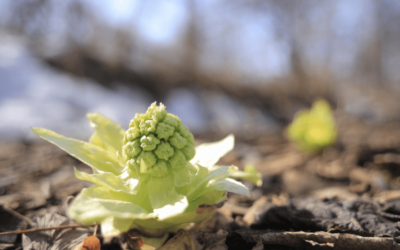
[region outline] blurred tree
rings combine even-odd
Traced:
[[[308,0],[299,2],[294,0],[266,1],[219,0],[206,2],[195,0],[177,1],[170,4],[180,4],[185,11],[184,23],[169,42],[159,43],[153,42],[139,31],[140,19],[159,4],[157,0],[139,1],[130,22],[119,26],[109,24],[88,0],[61,2],[49,0],[9,0],[11,15],[0,23],[2,29],[26,35],[31,46],[37,55],[50,65],[74,75],[92,79],[110,88],[116,82],[143,88],[158,100],[163,100],[171,90],[183,87],[225,93],[246,105],[260,108],[281,123],[287,124],[298,109],[309,105],[320,96],[335,106],[338,99],[336,95],[339,82],[361,82],[370,86],[395,86],[400,77],[397,69],[400,65],[400,36],[398,30],[400,19],[400,6],[395,0],[375,1],[326,1]]]

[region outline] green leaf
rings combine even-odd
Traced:
[[[192,164],[188,161],[187,166],[189,172],[190,184],[188,185],[181,185],[183,186],[176,187],[176,191],[180,194],[187,196],[188,193],[193,191],[193,190],[199,183],[205,179],[210,172],[208,168],[201,166],[197,164]]]
[[[247,166],[246,164],[244,171],[236,171],[229,174],[229,177],[236,178],[244,180],[247,180],[260,187],[262,184],[262,176],[253,165],[249,164]]]
[[[133,219],[129,219],[123,218],[125,219],[116,218],[112,216],[110,216],[101,221],[101,233],[104,235],[109,236],[118,235],[129,230],[134,220]]]
[[[90,143],[100,147],[104,149],[105,150],[107,150],[107,148],[105,144],[102,140],[98,135],[96,132],[94,132],[91,137],[89,141]]]
[[[203,195],[196,199],[190,202],[189,206],[188,207],[185,211],[185,212],[196,211],[200,205],[213,205],[220,202],[226,198],[226,194],[225,190],[221,191],[214,190],[204,193]]]
[[[226,178],[215,182],[207,188],[212,188],[219,191],[226,191],[235,193],[248,196],[249,197],[251,197],[250,193],[247,187],[242,184],[242,183],[230,178]]]
[[[132,202],[134,201],[136,196],[127,194],[123,192],[116,192],[98,185],[95,185],[82,191],[72,203],[68,211],[69,216],[75,220],[82,223],[91,223],[103,221],[106,218],[111,216],[115,218],[126,219],[145,219],[154,217],[154,215],[150,213],[142,207]]]
[[[205,194],[216,190],[219,191],[226,191],[235,193],[248,196],[249,197],[251,196],[249,191],[248,188],[241,183],[233,179],[224,177],[224,178],[213,179],[208,182],[207,185],[203,186],[196,195],[196,199],[201,197]]]
[[[185,226],[190,223],[194,222],[198,222],[203,220],[207,218],[214,212],[214,208],[208,205],[212,205],[226,199],[225,191],[218,191],[214,190],[205,194],[194,201],[190,202],[189,206],[185,210],[184,212],[162,220],[158,219],[135,220],[131,228],[137,228],[141,231],[145,233],[156,235],[161,234],[163,229],[173,232]],[[204,208],[199,208],[200,205],[207,205]]]
[[[174,178],[174,180],[175,186],[179,187],[186,186],[190,184],[190,176],[188,168],[184,167],[182,169],[178,170],[173,170]]]
[[[120,177],[108,172],[99,173],[90,175],[90,174],[84,172],[80,172],[75,168],[74,167],[76,176],[79,179],[89,181],[95,184],[97,184],[105,186],[115,191],[119,191],[124,192],[130,194],[136,194],[137,192],[136,187],[138,186],[139,180],[140,179],[132,178],[126,178],[125,181]]]
[[[193,175],[197,175],[196,174],[199,170],[199,165],[190,163],[191,162],[187,162],[186,165],[187,168],[189,172],[189,174]]]
[[[112,119],[108,118],[101,114],[97,113],[90,113],[86,115],[90,121],[90,124],[95,130],[100,139],[104,142],[108,150],[112,151],[114,153],[117,151],[121,150],[123,143],[124,131],[119,124],[115,123]]]
[[[178,194],[175,190],[174,177],[171,173],[163,177],[155,177],[153,176],[149,178],[147,185],[149,197],[154,212],[161,220],[181,213],[185,210],[188,205],[188,201],[186,196]]]
[[[89,143],[70,138],[65,137],[54,132],[43,128],[31,128],[35,133],[42,138],[56,145],[68,153],[72,156],[80,160],[91,167],[96,171],[110,172],[115,174],[119,173],[122,169],[114,155],[100,147]]]
[[[237,171],[237,167],[233,166],[229,166],[231,167],[221,167],[214,170],[210,173],[201,181],[194,186],[190,188],[190,190],[187,195],[187,196],[190,201],[196,199],[205,193],[211,190],[206,188],[212,183],[228,177],[228,174]]]
[[[189,223],[193,223],[201,221],[209,217],[215,210],[212,206],[213,205],[220,202],[226,198],[225,191],[219,191],[213,190],[213,191],[206,193],[194,201],[191,201],[189,205],[183,213],[174,216],[163,220],[162,221],[158,221],[158,225],[156,224],[151,225],[147,222],[146,226],[151,227],[157,227],[155,226],[164,227],[169,227],[172,232],[174,227],[177,231],[177,229],[182,228]],[[152,221],[153,219],[148,220]]]
[[[217,142],[211,143],[206,143],[199,145],[196,149],[196,154],[195,156],[190,162],[194,164],[196,163],[203,166],[210,168],[217,163],[220,158],[233,149],[234,145],[234,136],[231,134],[222,140]]]

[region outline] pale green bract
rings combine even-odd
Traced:
[[[101,114],[93,113],[86,115],[95,131],[89,142],[85,142],[65,137],[47,129],[39,128],[32,128],[34,132],[42,138],[54,144],[91,167],[93,175],[75,170],[77,178],[94,183],[90,188],[83,189],[69,207],[68,213],[71,218],[82,223],[101,223],[103,235],[117,234],[135,228],[147,235],[159,237],[183,227],[192,222],[196,222],[206,219],[214,210],[213,205],[225,199],[227,191],[250,196],[249,190],[241,183],[231,178],[244,178],[260,185],[261,177],[256,170],[241,172],[235,166],[223,167],[218,167],[214,165],[221,157],[233,148],[235,138],[231,135],[219,142],[200,145],[194,150],[194,140],[193,136],[177,117],[167,113],[163,105],[157,106],[154,102],[145,114],[139,114],[131,121],[129,129],[125,131],[115,122]]]

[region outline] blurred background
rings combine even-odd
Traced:
[[[195,135],[234,133],[238,136],[249,139],[279,131],[289,123],[298,110],[309,107],[319,97],[327,99],[338,115],[372,124],[394,122],[400,119],[399,93],[400,67],[400,2],[395,0],[339,0],[335,1],[307,0],[301,1],[273,0],[178,0],[162,1],[120,0],[116,1],[74,0],[67,1],[49,0],[2,0],[0,7],[0,140],[29,140],[35,137],[30,130],[30,126],[50,128],[64,135],[87,139],[92,131],[84,115],[89,112],[99,112],[115,120],[125,128],[136,112],[145,112],[150,103],[156,101],[165,103],[169,112],[179,116]]]

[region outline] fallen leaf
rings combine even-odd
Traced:
[[[147,244],[142,241],[141,237],[129,237],[128,244],[129,245],[131,249],[136,250],[155,250],[156,248]]]
[[[34,232],[25,234],[23,234],[22,239],[23,250],[65,250],[72,250],[83,241],[88,235],[88,228],[77,228],[75,229],[67,229],[59,230],[61,229]],[[35,218],[34,223],[36,227],[41,228],[54,227],[62,225],[67,225],[71,222],[66,217],[53,213]]]
[[[16,231],[18,230],[25,229],[28,223],[25,221],[17,217],[5,209],[1,206],[0,207],[0,232]],[[0,236],[0,242],[9,243],[13,243],[17,240],[17,235],[15,234],[13,235],[8,235]]]

